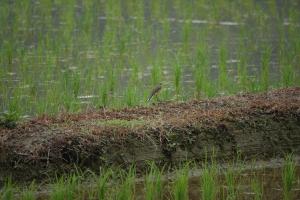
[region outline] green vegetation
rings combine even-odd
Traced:
[[[163,81],[163,88],[159,95],[160,99],[164,101],[173,99],[182,100],[195,97],[200,98],[242,92],[257,92],[279,87],[300,86],[300,24],[299,0],[283,1],[279,5],[273,1],[264,2],[251,0],[239,1],[214,1],[204,0],[194,1],[178,0],[170,1],[160,0],[148,2],[135,0],[87,1],[61,0],[51,1],[13,1],[3,0],[0,5],[0,127],[15,128],[17,121],[26,116],[33,116],[45,114],[54,115],[60,112],[74,112],[105,107],[118,108],[140,105],[147,106],[146,99],[151,89]],[[83,193],[81,187],[82,183],[80,175],[70,175],[58,178],[52,186],[49,195],[49,199],[73,199],[78,193],[100,199],[110,198],[129,199],[135,195],[135,171],[133,167],[128,173],[122,172],[118,175],[109,170],[103,172],[96,179],[96,186]],[[219,170],[214,164],[210,165],[206,163],[199,181],[202,199],[216,199],[220,190]],[[162,199],[164,188],[162,171],[152,164],[145,180],[145,199]],[[179,170],[170,190],[174,199],[187,199],[189,166]],[[284,199],[292,199],[292,188],[295,181],[295,164],[290,155],[286,160],[282,175]],[[236,199],[239,176],[234,169],[230,168],[224,173],[227,199]],[[139,120],[107,120],[88,122],[103,126],[117,126],[132,127],[145,125],[146,121]],[[17,189],[9,178],[0,191],[0,199],[13,199]],[[22,199],[35,199],[37,186],[33,183],[20,194]],[[250,183],[256,199],[262,199],[263,191],[262,184],[258,179]],[[108,183],[115,180],[118,186],[114,189]]]
[[[212,2],[207,0],[191,1],[178,0],[169,2],[160,0],[147,4],[142,1],[129,0],[97,1],[85,1],[81,3],[71,0],[66,4],[62,0],[37,2],[25,1],[2,1],[0,8],[0,100],[1,121],[1,126],[14,127],[16,121],[25,115],[55,114],[59,112],[79,112],[87,108],[110,107],[119,108],[127,106],[146,105],[145,99],[151,89],[160,82],[165,82],[161,96],[161,100],[180,99],[187,99],[195,96],[200,98],[239,92],[264,91],[276,87],[300,86],[299,56],[300,48],[299,29],[300,15],[298,11],[299,2],[295,0],[285,2],[280,6],[273,2],[241,1],[224,1]]]
[[[285,160],[285,162],[282,174],[283,184],[284,198],[285,200],[289,200],[293,199],[291,191],[295,180],[296,180],[296,165],[292,155],[288,155]]]
[[[261,64],[262,70],[261,72],[260,85],[262,89],[262,90],[267,91],[269,87],[270,66],[271,50],[269,48],[265,48],[262,53]]]
[[[107,194],[108,186],[108,182],[113,174],[113,171],[111,170],[103,170],[99,173],[101,173],[99,177],[98,179],[97,177],[97,194],[98,200],[101,200],[106,198]]]
[[[214,163],[210,166],[209,167],[206,163],[206,167],[205,165],[203,171],[201,178],[201,183],[202,199],[211,200],[217,199],[216,198],[217,192],[218,192],[217,173],[217,168]]]
[[[58,179],[53,185],[53,191],[51,192],[50,199],[53,200],[73,200],[79,187],[79,176],[75,175],[77,174],[73,174],[65,178],[64,176],[63,176]]]
[[[28,188],[24,188],[26,189],[22,192],[21,196],[22,200],[32,200],[36,199],[35,196],[35,194],[36,196],[35,191],[37,191],[35,182],[33,181],[29,186]]]
[[[5,183],[3,187],[1,188],[0,193],[0,199],[3,200],[1,199],[6,200],[13,200],[14,198],[14,191],[15,189],[10,178],[8,178]]]
[[[38,186],[34,181],[27,187],[22,185],[23,189],[20,190],[18,185],[13,184],[11,179],[7,179],[4,185],[0,190],[0,199],[6,200],[19,198],[23,200],[32,200],[37,198],[41,194],[38,188],[43,188],[43,199],[52,199],[56,200],[63,199],[119,199],[133,199],[137,197],[141,198],[142,196],[147,200],[156,200],[168,198],[176,200],[189,199],[189,195],[192,189],[198,188],[199,194],[199,199],[204,199],[208,200],[213,199],[237,199],[246,194],[240,191],[245,190],[238,185],[249,185],[249,192],[253,197],[253,199],[258,200],[262,199],[264,194],[263,185],[269,181],[264,179],[265,173],[263,168],[261,172],[254,168],[243,169],[244,164],[238,161],[225,167],[217,165],[215,161],[209,164],[208,162],[201,167],[195,165],[187,164],[173,171],[168,171],[161,169],[153,163],[149,163],[144,179],[137,178],[135,167],[131,167],[126,171],[119,168],[101,169],[99,175],[87,171],[87,173],[76,173],[69,175],[65,175],[55,179],[53,184]],[[282,181],[282,186],[283,190],[279,190],[277,194],[281,193],[284,199],[293,199],[293,187],[298,187],[296,180],[296,168],[294,159],[292,155],[287,155],[282,170],[282,179],[278,179],[277,185]],[[272,182],[276,176],[280,174],[280,170],[278,174],[270,174]],[[193,171],[200,172],[197,176],[193,176]],[[199,180],[193,183],[192,178]],[[195,185],[191,188],[191,184]]]
[[[180,95],[181,86],[182,72],[182,68],[178,60],[177,61],[177,57],[175,58],[176,62],[174,65],[174,79],[175,91],[178,98],[178,95]]]
[[[237,199],[237,193],[236,189],[237,191],[236,179],[237,173],[232,168],[228,168],[225,174],[225,180],[227,187],[227,198],[225,199],[229,200],[233,200]]]
[[[132,199],[134,198],[135,180],[136,173],[134,168],[132,166],[127,173],[123,171],[120,171],[121,175],[121,181],[120,185],[117,186],[118,190],[117,190],[115,199],[121,200],[125,200]]]
[[[255,179],[251,181],[251,186],[252,190],[254,193],[254,200],[261,200],[263,196],[262,184],[256,179]]]
[[[162,192],[163,187],[162,182],[163,170],[160,171],[157,166],[154,165],[154,163],[151,163],[149,172],[146,174],[145,181],[145,199],[148,200],[161,200],[162,198]]]
[[[189,170],[189,166],[187,163],[187,165],[182,168],[182,169],[177,171],[176,178],[173,188],[174,198],[176,200],[188,200],[188,187],[189,173],[188,175]]]
[[[18,113],[14,111],[7,111],[9,112],[5,112],[0,115],[0,127],[13,128],[15,127],[17,122],[19,119],[20,118],[19,113]]]

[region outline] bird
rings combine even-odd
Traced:
[[[159,83],[151,92],[147,101],[148,103],[152,98],[153,97],[159,93],[159,92],[162,88],[162,83]]]

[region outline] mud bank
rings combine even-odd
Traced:
[[[21,123],[14,129],[0,128],[0,174],[1,180],[9,174],[20,180],[29,180],[33,178],[41,178],[53,173],[68,172],[76,167],[98,171],[100,166],[121,166],[125,167],[135,163],[138,170],[142,170],[149,159],[159,164],[176,165],[182,161],[189,160],[202,161],[213,152],[218,160],[225,161],[235,158],[239,152],[246,159],[261,159],[279,157],[289,152],[300,155],[300,88],[289,88],[258,94],[248,94],[205,100],[194,100],[186,102],[166,102],[146,107],[140,107],[117,110],[109,110],[103,109],[77,114],[64,114],[54,117],[45,116]]]

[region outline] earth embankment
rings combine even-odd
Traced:
[[[24,179],[38,178],[54,172],[67,172],[77,167],[84,169],[98,170],[102,166],[128,166],[135,163],[138,169],[143,169],[147,161],[154,161],[158,164],[176,165],[182,161],[189,160],[201,161],[213,154],[219,160],[229,160],[235,158],[238,153],[245,159],[261,159],[281,156],[290,152],[300,155],[300,88],[277,89],[267,93],[238,95],[207,100],[193,100],[186,102],[165,102],[145,107],[128,108],[119,110],[103,109],[76,114],[61,114],[54,117],[44,116],[20,123],[17,127],[12,129],[0,128],[0,173],[2,178],[10,174],[15,178]]]

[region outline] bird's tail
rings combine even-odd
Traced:
[[[151,99],[152,99],[154,95],[152,93],[147,100],[148,103]]]

